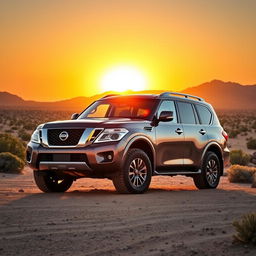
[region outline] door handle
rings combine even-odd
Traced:
[[[206,132],[204,129],[202,129],[198,132],[203,135],[207,133]]]
[[[180,135],[181,134],[183,133],[182,129],[178,128],[175,130],[176,133]]]

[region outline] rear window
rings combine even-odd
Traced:
[[[212,114],[207,107],[200,105],[196,104],[196,109],[198,113],[201,124],[204,124],[209,125],[211,123],[212,115]]]
[[[188,124],[196,124],[196,121],[193,109],[192,104],[183,102],[177,102],[179,110],[180,115],[181,123]]]

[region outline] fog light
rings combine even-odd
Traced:
[[[113,151],[106,151],[108,152],[103,152],[97,153],[96,158],[97,162],[99,163],[103,163],[112,162],[113,160],[114,155]]]

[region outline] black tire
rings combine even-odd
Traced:
[[[40,172],[38,171],[34,171],[34,179],[36,184],[40,190],[47,193],[52,192],[64,192],[68,190],[71,186],[73,182],[73,179],[70,177],[66,176],[61,178],[54,174],[55,173],[45,171],[45,173]]]
[[[134,148],[129,150],[124,161],[123,167],[116,173],[112,180],[114,185],[116,189],[119,193],[132,193],[136,194],[143,193],[147,190],[150,184],[152,175],[152,167],[151,162],[146,153],[139,149]]]
[[[207,152],[204,158],[202,167],[201,172],[201,174],[197,175],[196,174],[193,178],[195,185],[198,189],[214,189],[218,186],[221,174],[221,170],[220,161],[217,155],[213,152]]]

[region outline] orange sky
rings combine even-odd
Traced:
[[[116,1],[100,0],[75,0],[71,1],[41,0],[0,1],[0,91],[7,91],[17,94],[25,99],[44,100],[54,100],[79,96],[88,96],[103,92],[99,82],[106,71],[116,66],[125,65],[134,67],[142,72],[146,76],[148,89],[164,89],[179,90],[205,82],[216,78],[227,81],[234,81],[244,84],[256,84],[256,62],[256,14],[256,0],[216,0],[212,1],[198,0],[122,0]]]

